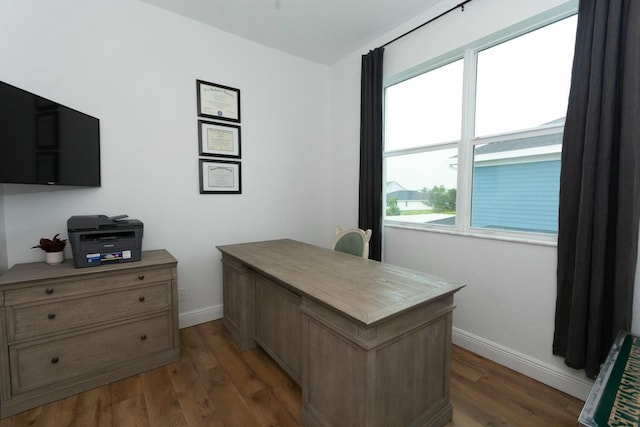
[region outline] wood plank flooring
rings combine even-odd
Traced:
[[[43,426],[50,427],[74,426],[81,427],[102,426],[177,427],[244,427],[299,426],[298,414],[301,402],[301,389],[259,348],[239,353],[223,330],[219,320],[181,330],[181,359],[176,363],[160,368],[33,409],[0,421],[0,427]],[[451,398],[454,408],[453,419],[446,427],[501,426],[575,426],[583,402],[455,346],[452,357]]]

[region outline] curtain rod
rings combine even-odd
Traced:
[[[392,43],[404,37],[434,21],[451,12],[459,8],[461,9],[461,12],[464,12],[464,5],[472,1],[473,0],[466,0],[451,8],[437,16],[418,26],[410,30],[388,42],[381,46],[379,46],[383,48]]]

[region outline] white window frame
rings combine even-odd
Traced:
[[[456,210],[456,222],[454,226],[448,226],[384,220],[384,227],[390,227],[469,236],[553,246],[557,245],[557,234],[514,231],[471,227],[471,206],[473,165],[473,152],[476,145],[512,139],[513,136],[529,137],[563,133],[564,124],[506,133],[493,136],[474,137],[475,123],[475,107],[477,53],[481,51],[518,37],[576,14],[578,4],[570,3],[562,7],[537,16],[452,51],[444,55],[400,73],[384,80],[383,85],[384,89],[412,78],[439,68],[460,59],[464,59],[463,70],[462,132],[460,141],[453,141],[413,148],[388,151],[383,151],[383,161],[390,157],[428,152],[449,148],[458,148],[458,164]],[[386,167],[383,171],[383,209],[386,209]]]

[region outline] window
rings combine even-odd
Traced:
[[[385,144],[386,150],[390,151],[441,144],[445,142],[458,141],[461,136],[463,60],[459,60],[387,88],[385,92],[386,111],[385,122],[386,135]]]
[[[457,60],[434,70],[385,89],[385,148],[388,154],[386,161],[386,174],[392,181],[387,180],[386,209],[387,218],[414,222],[449,223],[455,219],[456,191],[457,180],[456,159],[461,133],[463,60]],[[432,197],[435,192],[439,193],[436,197]]]
[[[557,235],[561,143],[568,98],[577,18],[572,16],[506,40],[469,49],[443,64],[434,64],[419,75],[387,86],[385,90],[385,224],[401,224],[479,234],[521,235],[526,232],[533,239]]]

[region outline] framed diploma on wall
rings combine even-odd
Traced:
[[[216,84],[200,80],[196,80],[197,88],[197,106],[198,116],[240,123],[240,90],[235,88]]]
[[[235,125],[211,122],[202,120],[198,120],[199,154],[202,156],[208,156],[237,158],[241,158],[241,131],[240,126]]]
[[[200,159],[200,194],[241,194],[241,165],[239,161],[213,160]]]

